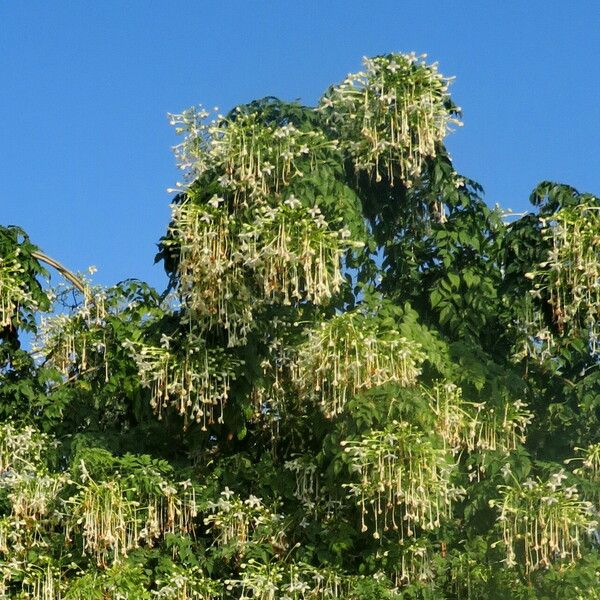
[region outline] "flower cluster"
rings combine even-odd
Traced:
[[[465,401],[462,396],[462,390],[454,384],[447,382],[437,384],[429,394],[432,410],[436,417],[436,431],[442,438],[447,446],[455,454],[466,448],[470,453],[476,450],[509,452],[525,441],[525,432],[533,417],[526,404],[518,400],[514,401],[505,400],[499,405],[493,405],[488,402],[475,403]]]
[[[3,585],[19,572],[22,580],[27,566],[27,553],[32,550],[42,553],[48,544],[47,532],[53,528],[59,516],[57,500],[58,495],[65,486],[69,479],[63,474],[50,473],[46,463],[52,444],[50,437],[29,426],[20,427],[10,422],[5,422],[0,427],[0,486],[4,491],[7,506],[5,514],[0,520],[0,564],[6,568],[2,571]]]
[[[409,188],[420,174],[425,160],[436,155],[436,145],[442,141],[452,125],[461,125],[455,115],[458,109],[450,109],[448,101],[448,86],[450,81],[439,73],[435,64],[430,65],[414,54],[394,54],[364,60],[365,71],[351,74],[340,84],[327,93],[321,101],[320,108],[328,117],[328,121],[340,138],[342,147],[348,151],[353,160],[356,170],[373,174],[378,182],[384,172],[392,186],[397,178]]]
[[[527,426],[533,421],[533,414],[522,401],[518,400],[510,402],[505,400],[500,406],[494,406],[489,403],[478,403],[473,405],[476,411],[471,421],[466,445],[469,450],[477,449],[481,450],[509,452],[525,442],[525,433]]]
[[[309,455],[303,455],[294,458],[285,462],[285,469],[294,473],[296,478],[296,488],[294,493],[295,497],[303,503],[306,507],[314,505],[314,501],[319,497],[319,475],[317,472],[317,465],[314,463]]]
[[[286,200],[275,208],[265,207],[258,210],[254,222],[245,224],[240,235],[242,241],[240,251],[245,258],[245,265],[253,267],[256,282],[266,301],[287,304],[307,301],[317,304],[326,304],[339,289],[344,281],[340,271],[341,254],[351,246],[345,230],[331,230],[318,207],[306,208],[292,195]]]
[[[263,564],[253,558],[242,564],[240,578],[226,581],[228,591],[239,590],[237,598],[245,600],[359,600],[365,596],[360,593],[368,589],[370,593],[368,597],[382,597],[375,595],[385,588],[380,573],[371,577],[359,576],[349,576],[339,572],[332,568],[317,568],[305,563],[295,562],[286,565],[277,563]]]
[[[158,600],[214,600],[222,598],[222,583],[208,577],[199,567],[182,568],[174,564],[170,569],[168,576],[161,580],[157,581],[157,590],[153,591],[153,596]]]
[[[237,113],[230,118],[221,117],[209,122],[207,110],[191,108],[180,115],[171,115],[171,123],[176,126],[177,133],[185,136],[182,143],[174,148],[180,168],[184,171],[186,180],[191,183],[207,173],[217,174],[222,190],[232,193],[235,206],[246,206],[260,202],[288,187],[293,180],[301,177],[314,166],[315,156],[322,150],[335,149],[337,142],[329,140],[319,131],[301,131],[291,124],[279,126],[261,123],[256,113]]]
[[[600,443],[595,443],[583,448],[575,448],[578,456],[564,460],[565,464],[575,463],[579,465],[573,470],[573,474],[577,476],[581,479],[581,486],[586,497],[592,500],[598,508],[600,497]]]
[[[568,459],[568,463],[574,461],[581,462],[580,466],[574,470],[575,474],[583,477],[595,483],[600,483],[600,443],[596,443],[584,448],[576,448],[575,450],[581,453],[581,457],[573,459]]]
[[[263,377],[253,389],[253,401],[255,412],[255,418],[259,419],[266,414],[281,414],[288,391],[292,386],[292,371],[297,359],[296,349],[290,341],[300,324],[284,318],[275,317],[271,323],[274,333],[266,342],[267,350],[265,357],[260,364]]]
[[[210,204],[201,206],[188,202],[182,205],[173,205],[171,232],[173,242],[180,250],[177,270],[179,295],[197,322],[209,327],[217,324],[226,329],[230,346],[242,344],[252,327],[251,295],[245,280],[240,253],[235,248],[237,241],[236,223],[224,210]],[[221,199],[215,199],[215,203],[220,203]]]
[[[541,362],[554,356],[556,343],[552,332],[546,321],[541,308],[537,300],[540,294],[539,290],[532,290],[527,294],[516,300],[514,307],[516,308],[516,315],[513,325],[516,331],[518,343],[513,356],[514,360],[518,361],[524,358],[533,357]],[[533,273],[528,276],[534,277]]]
[[[9,489],[8,497],[11,505],[11,519],[22,524],[35,524],[50,514],[58,494],[66,484],[67,480],[63,475],[41,473],[26,475],[22,474],[8,483]]]
[[[46,554],[53,538],[59,530],[67,545],[74,544],[100,567],[118,563],[126,558],[130,551],[142,545],[152,546],[168,534],[186,535],[192,531],[198,511],[195,488],[190,481],[173,482],[150,470],[146,470],[143,483],[133,475],[116,474],[110,478],[96,481],[89,474],[84,461],[80,466],[81,476],[73,479],[63,472],[57,473],[47,472],[38,460],[41,434],[34,435],[28,430],[17,430],[10,426],[10,430],[16,432],[13,441],[20,440],[24,442],[20,455],[7,460],[5,451],[3,464],[11,466],[2,482],[10,512],[0,520],[0,593],[16,583],[21,585],[26,597],[44,600],[63,598],[64,587],[60,570]],[[37,437],[36,443],[26,444],[29,439]],[[6,427],[3,427],[3,437],[7,437]],[[31,460],[23,460],[27,454]]]
[[[170,349],[168,341],[165,337],[163,345],[157,346],[130,341],[124,343],[137,366],[142,384],[151,390],[151,405],[160,420],[163,410],[170,406],[174,407],[181,416],[201,424],[203,430],[216,421],[222,423],[224,406],[228,399],[231,383],[236,377],[237,370],[241,364],[240,360],[233,357],[221,348],[208,348],[198,339],[195,347],[190,346],[181,354]]]
[[[51,440],[49,436],[30,426],[20,426],[8,421],[1,424],[0,429],[0,476],[4,479],[17,475],[34,473],[39,470],[51,444]]]
[[[405,386],[414,384],[420,372],[420,366],[425,357],[420,345],[401,336],[398,331],[391,329],[382,329],[378,318],[355,311],[338,315],[323,323],[311,332],[306,342],[301,346],[294,376],[298,385],[303,392],[317,397],[326,415],[330,417],[340,413],[348,400],[361,391],[390,382]]]
[[[371,513],[375,538],[380,539],[381,531],[400,530],[402,538],[416,536],[419,530],[432,530],[438,528],[444,518],[450,515],[453,500],[462,497],[462,490],[452,485],[451,480],[455,465],[444,449],[436,448],[428,437],[407,423],[394,421],[383,430],[374,430],[357,441],[346,440],[342,444],[352,470],[358,474],[359,482],[346,484],[352,497],[357,497],[362,513],[362,530],[367,531],[366,516]]]
[[[107,344],[105,295],[103,291],[90,289],[84,296],[83,302],[70,314],[59,313],[43,317],[35,339],[33,350],[39,356],[44,358],[46,364],[55,368],[67,379],[75,373],[81,374],[91,369],[101,369],[107,381],[109,376],[109,369],[107,353]]]
[[[252,495],[243,500],[228,488],[225,488],[216,502],[209,502],[206,507],[208,514],[203,523],[208,526],[207,533],[213,534],[216,543],[223,546],[233,543],[239,553],[244,553],[247,544],[268,540],[276,544],[280,544],[283,538],[282,517],[268,510],[261,499]]]
[[[522,555],[526,571],[549,566],[552,561],[559,560],[573,562],[580,557],[580,548],[584,535],[596,527],[591,503],[581,500],[576,486],[565,487],[563,482],[567,477],[563,470],[552,475],[546,482],[529,479],[522,484],[515,480],[514,484],[500,486],[501,498],[490,502],[490,506],[497,506],[500,512],[498,519],[502,529],[502,540],[507,552],[506,564],[513,567],[517,562],[517,554]]]
[[[542,220],[543,229],[541,233],[550,246],[548,259],[531,272],[525,275],[533,281],[533,287],[530,293],[533,298],[546,297],[552,308],[553,329],[562,337],[584,331],[588,340],[591,354],[595,355],[600,352],[600,204],[598,199],[590,196],[577,205],[561,208],[551,219]],[[552,347],[552,340],[545,340],[552,335],[547,329],[543,329],[535,336],[545,342],[543,346]]]
[[[175,483],[161,478],[151,490],[141,490],[132,477],[115,476],[107,480],[97,481],[91,478],[82,464],[83,480],[75,483],[77,490],[68,500],[69,512],[65,530],[65,537],[71,540],[80,535],[84,553],[93,557],[99,565],[118,562],[127,556],[129,552],[143,544],[152,546],[167,533],[185,534],[191,531],[198,512],[195,489],[189,481]]]
[[[433,578],[434,572],[429,544],[425,540],[416,538],[410,539],[406,538],[399,543],[401,550],[401,557],[395,573],[395,580],[396,586],[401,587],[416,581],[423,583],[430,582]]]
[[[461,388],[450,382],[436,384],[431,392],[426,391],[432,411],[435,416],[435,431],[442,439],[446,447],[456,454],[461,451],[464,446],[468,444],[467,438],[472,420],[462,394]]]
[[[65,532],[66,539],[72,539],[76,527],[81,529],[84,553],[95,558],[97,564],[104,565],[109,561],[116,562],[126,557],[129,551],[138,545],[139,534],[136,516],[137,502],[127,497],[123,482],[116,480],[96,482],[90,478],[77,494],[70,498],[70,521]]]
[[[26,598],[33,600],[62,600],[63,596],[63,587],[60,575],[60,570],[49,562],[43,567],[27,564],[20,574],[22,577],[22,589]]]
[[[16,258],[8,256],[0,259],[0,327],[4,327],[11,326],[16,319],[17,323],[19,319],[20,308],[24,306],[30,306],[35,309],[35,304],[28,289],[21,277],[24,270]]]
[[[252,329],[255,312],[263,305],[273,303],[289,304],[307,301],[317,304],[326,303],[339,291],[343,281],[340,269],[343,252],[351,246],[344,230],[332,230],[317,207],[307,208],[292,196],[274,207],[264,205],[254,209],[249,220],[236,219],[226,213],[220,205],[223,199],[215,198],[214,205],[200,205],[190,202],[174,206],[170,243],[179,249],[178,271],[179,294],[195,320],[206,326],[221,325],[227,333],[229,346],[235,346],[245,342],[248,332]]]

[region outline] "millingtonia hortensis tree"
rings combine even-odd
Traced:
[[[460,110],[449,97],[449,79],[418,55],[392,54],[365,60],[363,69],[328,89],[315,108],[268,98],[235,107],[225,116],[194,108],[170,117],[182,140],[175,150],[182,175],[158,254],[170,281],[164,293],[132,279],[103,290],[45,256],[18,227],[0,227],[0,588],[2,597],[27,599],[312,600],[347,599],[600,599],[600,367],[600,199],[567,186],[544,181],[531,193],[532,211],[518,218],[486,206],[479,184],[456,172],[444,145],[445,136],[460,123]],[[66,282],[50,287],[47,270],[58,268]],[[30,350],[21,345],[23,332],[33,339]]]

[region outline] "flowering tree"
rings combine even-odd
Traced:
[[[328,90],[315,108],[267,98],[213,116],[199,107],[171,117],[182,139],[175,151],[183,174],[157,259],[162,261],[171,283],[163,295],[133,279],[104,290],[77,278],[35,248],[21,229],[0,228],[0,586],[4,598],[69,599],[363,599],[600,598],[597,515],[600,492],[600,345],[600,199],[545,181],[531,195],[534,211],[512,222],[485,205],[479,185],[455,172],[443,139],[460,121],[460,110],[449,97],[449,81],[421,56],[394,54],[365,60],[364,69]],[[45,282],[44,266],[59,267],[71,283],[51,289]],[[24,331],[36,336],[31,352],[20,348],[19,334]]]

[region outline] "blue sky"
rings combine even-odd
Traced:
[[[176,142],[165,115],[198,103],[224,111],[239,103],[268,95],[314,103],[324,89],[360,67],[361,56],[394,51],[427,53],[444,74],[457,76],[451,92],[464,111],[465,126],[447,140],[458,170],[484,184],[488,203],[525,210],[529,193],[538,181],[551,178],[600,195],[600,154],[595,147],[600,139],[600,3],[596,1],[402,1],[300,1],[60,0],[0,1],[0,223],[22,225],[42,249],[76,271],[97,265],[96,282],[109,284],[134,275],[162,288],[165,283],[161,267],[152,265],[157,241],[168,223],[170,198],[166,191],[178,178],[170,148]]]

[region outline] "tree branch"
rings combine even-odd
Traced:
[[[31,255],[38,260],[54,268],[77,289],[86,296],[89,293],[82,281],[62,264],[40,251],[37,250],[30,253]]]

